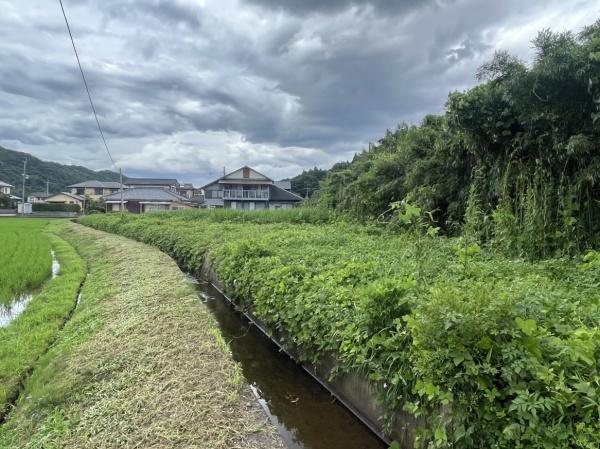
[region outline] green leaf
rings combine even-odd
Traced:
[[[537,327],[536,323],[533,319],[529,319],[525,320],[523,318],[517,317],[515,321],[518,327],[525,335],[530,336],[536,331]]]

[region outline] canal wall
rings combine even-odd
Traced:
[[[298,363],[309,374],[376,434],[386,442],[398,441],[403,449],[414,449],[414,442],[417,429],[425,424],[424,418],[416,418],[402,410],[395,413],[394,424],[391,430],[387,431],[382,417],[388,413],[385,408],[377,399],[377,387],[364,376],[356,373],[337,373],[332,377],[332,374],[340,364],[334,354],[327,354],[318,365],[302,362],[297,349],[287,347],[281,341],[290,341],[282,332],[273,332],[257,317],[249,309],[240,311],[252,322],[282,350]],[[197,275],[208,281],[228,299],[231,303],[236,304],[226,295],[226,287],[219,278],[209,255],[205,255],[200,271]]]

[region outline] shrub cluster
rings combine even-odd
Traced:
[[[45,212],[49,211],[58,212],[80,212],[81,208],[78,204],[73,204],[51,203],[32,203],[32,210],[35,212]]]

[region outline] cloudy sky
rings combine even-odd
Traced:
[[[417,123],[424,114],[441,112],[448,92],[473,86],[475,69],[502,48],[528,60],[532,59],[530,42],[540,28],[577,31],[600,16],[599,0],[132,0],[63,0],[97,109],[115,160],[128,175],[176,176],[182,181],[202,182],[219,175],[225,165],[228,170],[246,164],[276,178],[294,175],[316,165],[324,168],[349,157],[402,121]],[[112,168],[98,135],[57,0],[0,0],[0,146],[29,152],[44,159],[84,165],[94,169]]]

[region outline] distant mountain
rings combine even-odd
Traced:
[[[23,164],[24,158],[27,158],[27,173],[29,177],[26,183],[26,194],[36,191],[46,191],[46,181],[50,181],[49,188],[51,193],[62,191],[69,185],[91,179],[102,181],[119,181],[119,173],[106,170],[102,171],[94,171],[82,166],[68,165],[44,161],[29,154],[11,150],[0,147],[0,180],[15,185],[14,194],[21,196]]]

